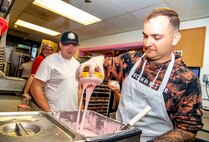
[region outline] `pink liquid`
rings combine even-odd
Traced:
[[[85,136],[89,137],[93,137],[98,136],[97,134],[89,130],[85,129],[81,130],[78,130],[77,132]]]
[[[79,131],[81,133],[90,132],[84,129],[82,128],[84,128],[84,124],[87,110],[90,99],[94,89],[96,85],[98,85],[102,83],[102,80],[98,78],[92,77],[84,77],[86,78],[81,78],[80,81],[82,83],[83,87],[81,100],[80,101],[78,113],[76,127],[76,131]],[[84,111],[80,125],[79,126],[80,114],[80,113],[82,105],[83,95],[85,90],[86,90],[86,94],[85,107]],[[80,126],[80,129],[79,127]]]

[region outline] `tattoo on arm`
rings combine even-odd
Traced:
[[[154,138],[154,142],[192,142],[195,138],[196,135],[190,132],[180,129],[176,129],[171,131],[170,131],[163,135],[155,139]]]

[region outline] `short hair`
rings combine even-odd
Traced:
[[[180,20],[178,14],[173,10],[169,8],[165,8],[166,7],[162,8],[157,8],[152,11],[145,17],[144,23],[148,22],[149,20],[158,16],[165,16],[169,18],[169,22],[172,27],[176,30],[179,30],[180,24]]]

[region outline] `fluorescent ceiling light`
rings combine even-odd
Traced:
[[[60,0],[35,0],[33,3],[33,4],[48,10],[58,14],[75,21],[80,23],[84,25],[88,25],[93,23],[101,21],[102,20],[90,14],[75,7],[67,3]]]
[[[15,24],[16,25],[24,27],[30,29],[40,32],[53,36],[57,36],[57,35],[61,34],[61,33],[48,29],[34,24],[20,20],[17,20]]]

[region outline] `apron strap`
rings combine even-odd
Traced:
[[[135,71],[142,59],[145,55],[145,52],[141,57],[134,65],[131,70],[129,74],[130,75],[134,74]]]
[[[172,59],[167,68],[167,70],[165,74],[164,78],[159,88],[159,91],[162,92],[163,92],[165,88],[170,77],[170,75],[172,71],[174,65],[175,57],[173,53],[172,54]]]
[[[160,83],[159,91],[162,92],[163,92],[165,88],[170,77],[170,75],[172,71],[174,65],[175,59],[175,57],[173,53],[172,52],[172,57],[171,61],[168,66],[164,77],[161,84]],[[141,61],[142,59],[145,55],[145,52],[142,57],[141,57],[139,61],[138,60],[132,68],[129,74],[130,77],[133,73],[134,74],[135,71],[137,67]],[[139,80],[142,75],[144,71],[144,69],[146,65],[147,60],[146,59],[143,65],[142,70],[139,76]],[[163,67],[161,67],[156,77],[152,83],[150,87],[152,87],[154,83],[157,78],[157,77],[159,74],[162,68]]]

